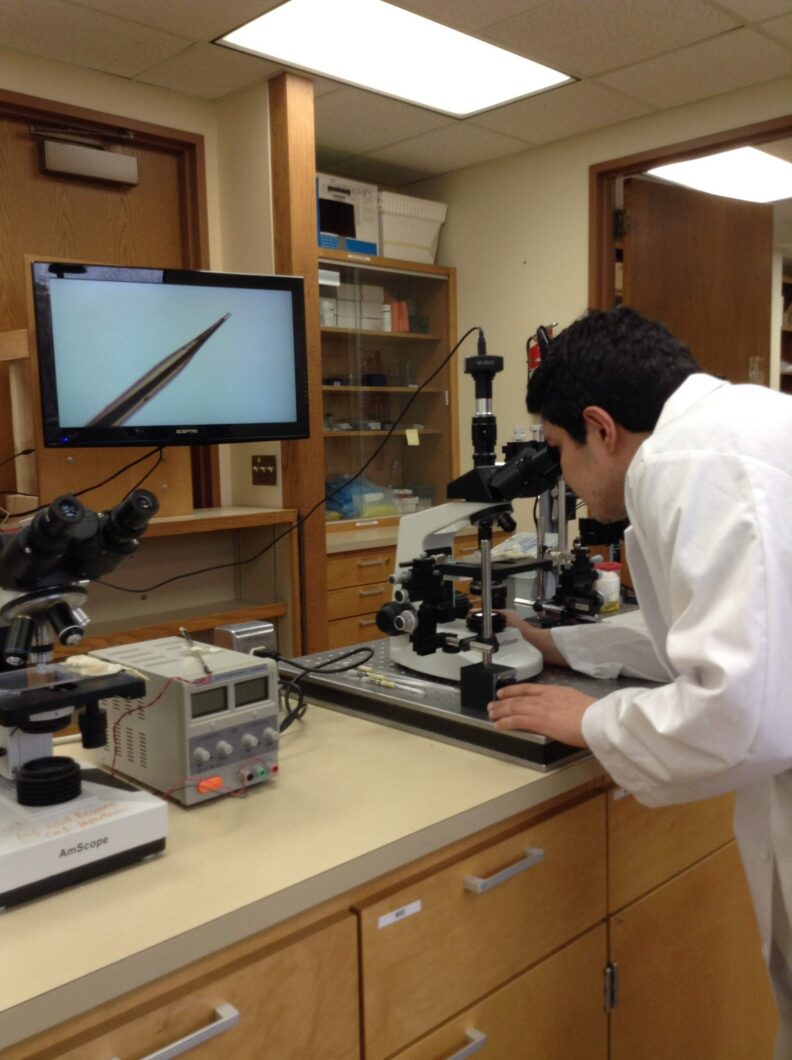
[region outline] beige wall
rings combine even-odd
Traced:
[[[507,366],[494,384],[500,440],[506,441],[514,424],[525,423],[524,393],[526,376],[525,341],[538,324],[556,321],[565,326],[587,308],[589,167],[595,163],[792,113],[792,78],[785,79],[586,134],[411,186],[408,193],[446,202],[450,208],[441,236],[438,260],[458,267],[459,335],[472,325],[484,327],[490,353],[503,355]],[[459,355],[461,408],[460,437],[462,467],[470,460],[469,422],[473,409],[472,382],[461,373],[464,357],[475,351],[471,338]]]

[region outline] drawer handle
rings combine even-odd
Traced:
[[[376,624],[376,619],[371,619],[369,620],[362,620],[358,622],[359,627],[365,627],[372,626]]]
[[[466,1031],[467,1044],[461,1049],[449,1056],[446,1060],[465,1060],[481,1050],[486,1046],[488,1039],[486,1034],[474,1028]]]
[[[358,561],[357,566],[362,568],[367,567],[380,566],[388,562],[388,561],[385,557],[381,558]]]
[[[146,1056],[142,1060],[170,1060],[219,1035],[237,1025],[240,1021],[240,1013],[235,1007],[228,1003],[221,1003],[214,1010],[215,1021],[210,1024]]]
[[[359,597],[366,597],[378,595],[383,595],[386,589],[380,588],[372,588],[374,589],[363,590],[359,590]]]
[[[543,849],[530,847],[525,849],[525,857],[491,876],[486,878],[474,876],[464,878],[464,889],[477,894],[482,894],[498,886],[506,881],[538,864],[544,860],[545,854]]]

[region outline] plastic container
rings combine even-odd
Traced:
[[[446,204],[383,191],[379,193],[379,227],[381,256],[432,264],[435,260],[441,227],[445,219],[447,210]]]
[[[600,613],[608,613],[618,610],[621,605],[621,564],[616,562],[602,562],[594,565],[598,573],[596,585],[596,590],[603,596],[603,604]]]

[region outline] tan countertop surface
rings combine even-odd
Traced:
[[[427,854],[603,775],[595,759],[587,757],[547,774],[424,737],[313,706],[303,721],[293,725],[283,737],[278,781],[251,789],[245,798],[227,798],[188,810],[171,803],[167,851],[152,860],[0,913],[0,1048],[29,1036]]]

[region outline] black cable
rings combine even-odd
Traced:
[[[77,492],[68,495],[75,497],[80,497],[99,488],[113,480],[128,470],[156,453],[160,455],[157,462],[154,466],[141,481],[145,481],[145,479],[159,464],[162,460],[163,447],[160,446],[146,453],[122,467],[105,479],[86,488]],[[29,515],[33,515],[47,508],[48,504],[44,504],[32,509],[13,514],[15,519],[21,518]]]
[[[31,455],[36,451],[32,448],[26,448],[16,453],[11,456],[0,461],[0,467],[16,459],[21,456]]]
[[[143,484],[163,461],[164,459],[164,451],[163,447],[159,447],[158,452],[158,458],[154,465],[146,473],[133,487],[128,490],[124,498],[124,500],[140,488]]]
[[[482,332],[480,326],[473,326],[462,336],[431,375],[416,389],[381,442],[362,466],[354,475],[322,498],[292,525],[287,528],[261,549],[246,559],[227,562],[172,576],[150,586],[139,588],[131,588],[96,579],[99,584],[118,591],[136,594],[149,593],[182,579],[233,567],[242,566],[259,558],[290,533],[300,530],[315,511],[360,477],[383,449],[418,395],[424,390],[447,364],[465,340],[475,331]]]
[[[285,715],[279,726],[279,732],[284,733],[294,721],[304,716],[308,705],[305,701],[305,693],[299,682],[310,673],[338,674],[354,669],[370,660],[374,654],[374,650],[367,646],[359,646],[317,665],[306,665],[296,660],[291,660],[267,649],[254,649],[251,654],[261,657],[268,657],[294,667],[299,671],[287,683],[281,682],[280,687],[281,702]],[[337,664],[359,655],[363,656],[360,660],[341,666]],[[297,704],[293,708],[290,704],[291,694],[297,692]]]

